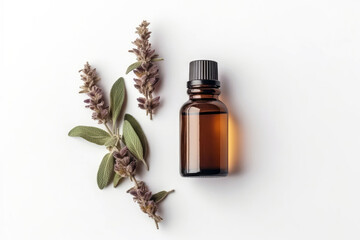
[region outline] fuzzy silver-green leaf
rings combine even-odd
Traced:
[[[118,174],[115,173],[115,175],[113,180],[113,184],[114,188],[115,188],[119,185],[120,181],[124,178],[122,177]]]
[[[114,159],[112,153],[107,153],[103,158],[99,167],[97,175],[97,183],[99,188],[102,189],[110,183],[113,177],[114,173]]]
[[[104,145],[108,147],[110,147],[115,146],[115,145],[117,141],[117,140],[116,136],[111,137],[108,141],[106,141]]]
[[[128,120],[126,120],[124,121],[123,130],[123,134],[126,145],[129,150],[136,158],[144,163],[147,169],[149,169],[147,164],[144,159],[143,154],[143,150],[141,142],[137,134],[133,128]]]
[[[87,126],[76,126],[78,127],[74,127],[68,134],[69,136],[76,137],[80,137],[88,141],[99,145],[103,145],[111,138],[110,134],[103,130],[99,128]]]
[[[148,145],[146,137],[140,125],[136,119],[131,115],[129,114],[125,114],[124,119],[128,121],[130,121],[129,122],[137,134],[141,142],[143,149],[143,156],[145,157],[147,153],[148,149]]]
[[[116,124],[121,111],[125,96],[125,89],[124,78],[120,77],[113,85],[110,92],[110,107],[111,117],[112,115],[113,129]]]
[[[163,61],[165,59],[161,58],[154,58],[150,60],[153,62]]]
[[[159,203],[165,199],[170,193],[174,192],[174,190],[170,190],[172,191],[161,191],[153,195],[152,194],[151,200],[152,200],[157,203]]]
[[[141,64],[140,60],[139,62],[136,62],[132,64],[127,68],[126,73],[127,74],[133,70],[137,68],[141,65]]]

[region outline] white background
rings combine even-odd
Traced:
[[[314,0],[290,1],[281,0],[215,1],[38,1],[9,1],[1,2],[1,112],[0,122],[1,196],[1,239],[355,239],[360,239],[360,95],[360,2],[355,0],[328,1]],[[132,86],[132,74],[126,76],[127,98],[126,110],[138,119],[150,141],[149,172],[142,171],[138,177],[146,181],[153,192],[172,189],[177,190],[161,204],[160,214],[164,219],[157,231],[153,221],[143,214],[125,191],[132,185],[128,180],[115,189],[111,186],[101,191],[96,184],[97,168],[105,152],[105,148],[66,135],[76,125],[98,125],[90,117],[91,111],[84,108],[84,96],[77,93],[81,84],[78,71],[87,60],[96,68],[102,77],[101,86],[108,93],[113,82],[124,73],[128,65],[136,60],[133,54],[127,52],[136,36],[135,27],[144,19],[150,20],[153,46],[165,61],[160,63],[162,84],[157,89],[162,101],[154,120],[150,121],[136,105],[137,90]],[[195,59],[212,59],[218,61],[223,93],[222,98],[230,110],[230,174],[227,178],[205,179],[186,179],[179,176],[178,110],[187,99],[186,88],[189,62]]]

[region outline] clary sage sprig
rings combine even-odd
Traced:
[[[138,167],[138,163],[141,162],[149,169],[145,159],[148,147],[145,135],[141,127],[135,118],[129,114],[125,114],[123,121],[122,136],[119,129],[120,113],[122,109],[125,96],[125,86],[123,78],[119,78],[113,85],[110,92],[110,107],[105,104],[106,102],[102,90],[97,84],[100,79],[95,68],[94,69],[87,62],[80,71],[83,82],[80,93],[86,93],[88,97],[85,101],[87,107],[93,111],[92,118],[98,121],[99,124],[103,124],[107,131],[96,127],[86,126],[78,126],[72,129],[68,135],[74,137],[81,137],[86,140],[93,143],[106,146],[108,152],[103,158],[100,164],[97,175],[97,184],[101,190],[112,182],[114,187],[117,187],[124,178],[128,178],[134,183],[134,187],[126,191],[133,196],[134,201],[138,203],[142,211],[154,220],[158,229],[158,223],[163,219],[157,213],[158,207],[158,203],[165,199],[168,194],[175,190],[163,191],[153,194],[148,188],[143,181],[138,181],[135,176]]]
[[[146,115],[150,115],[151,120],[154,112],[154,109],[158,107],[160,103],[160,96],[153,98],[153,92],[155,87],[159,80],[159,69],[157,63],[155,62],[164,60],[158,56],[152,48],[149,40],[151,33],[148,29],[149,22],[143,21],[136,29],[136,33],[140,36],[132,43],[137,47],[130,50],[128,50],[136,55],[137,61],[129,66],[126,72],[126,74],[132,71],[136,74],[136,78],[134,78],[135,83],[134,85],[144,97],[137,98],[139,108],[146,110]]]

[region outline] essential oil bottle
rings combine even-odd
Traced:
[[[190,62],[189,80],[187,84],[189,99],[180,109],[180,172],[183,177],[201,176],[226,176],[228,173],[228,112],[225,104],[218,99],[220,93],[220,82],[218,79],[218,73],[217,62],[208,60],[198,60]]]

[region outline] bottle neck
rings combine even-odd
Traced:
[[[192,86],[190,89],[189,87],[187,91],[190,100],[203,99],[212,99],[217,100],[221,92],[220,89],[213,86],[205,85],[201,85],[199,86]]]

